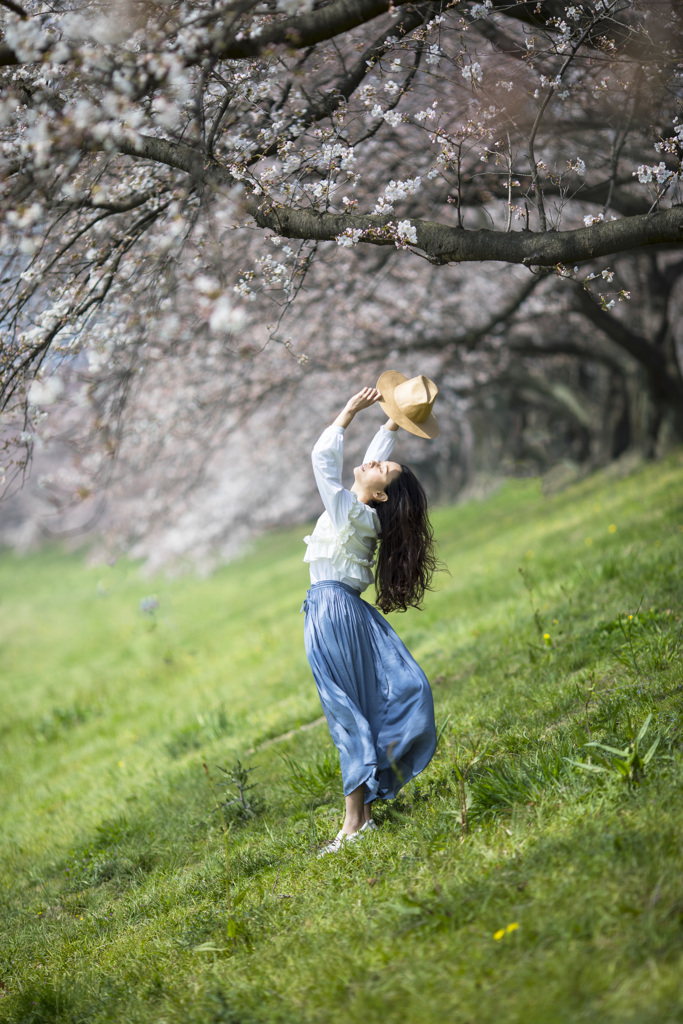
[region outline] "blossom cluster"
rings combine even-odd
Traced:
[[[483,79],[483,70],[481,65],[478,61],[474,60],[469,63],[464,65],[461,69],[461,74],[464,79],[474,82],[481,83]]]
[[[396,244],[397,248],[406,248],[408,244],[416,245],[418,241],[417,234],[415,226],[411,224],[410,220],[402,220],[397,223],[395,231]]]
[[[668,169],[662,160],[658,165],[654,166],[643,164],[639,165],[632,175],[637,177],[639,182],[642,184],[650,183],[654,181],[658,184],[664,184],[674,178],[674,172]]]

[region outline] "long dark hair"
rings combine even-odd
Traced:
[[[426,590],[431,589],[433,573],[442,567],[434,552],[433,530],[428,515],[428,501],[424,490],[416,477],[408,467],[402,466],[402,471],[386,488],[387,501],[369,503],[377,512],[381,526],[380,541],[375,570],[376,603],[383,612],[406,611],[409,606],[420,608]]]

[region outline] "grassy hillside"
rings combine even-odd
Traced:
[[[307,585],[300,529],[264,538],[252,554],[205,580],[145,580],[130,563],[88,569],[82,558],[53,551],[26,558],[0,554],[0,738],[0,1019],[25,1024],[121,1021],[143,1024],[256,1024],[260,1022],[405,1022],[670,1022],[683,1020],[683,668],[683,453],[622,479],[604,473],[548,498],[536,482],[512,482],[484,503],[439,510],[433,520],[448,568],[423,610],[392,619],[432,682],[441,736],[435,760],[394,802],[377,808],[380,831],[338,855],[316,860],[316,847],[337,831],[342,803],[338,768],[303,651],[300,605]]]

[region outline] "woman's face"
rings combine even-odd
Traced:
[[[385,494],[387,488],[402,472],[401,465],[395,462],[371,460],[359,466],[354,468],[354,477],[359,493],[364,500],[383,500],[376,496]]]

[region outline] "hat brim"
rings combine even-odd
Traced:
[[[440,428],[434,414],[430,413],[429,417],[421,423],[416,423],[405,415],[399,408],[394,399],[394,392],[396,387],[408,379],[401,372],[389,370],[382,373],[375,387],[382,393],[378,403],[387,416],[404,429],[413,434],[428,439],[433,439],[439,436]]]

